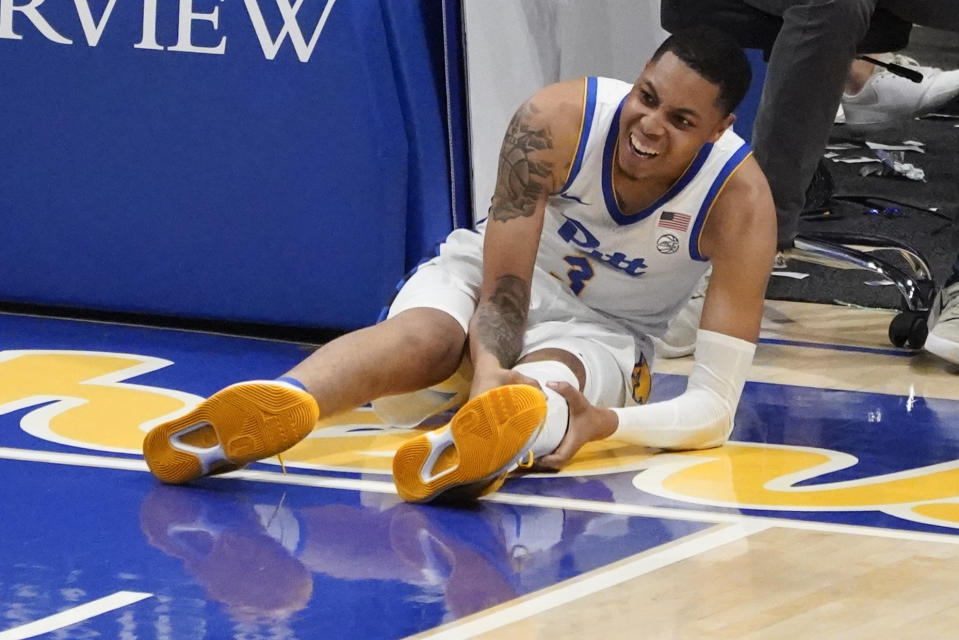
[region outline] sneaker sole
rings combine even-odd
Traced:
[[[148,433],[143,442],[144,457],[151,472],[164,483],[180,484],[211,473],[231,470],[257,460],[278,454],[305,438],[313,428],[319,416],[317,405],[309,394],[290,385],[265,380],[261,382],[243,382],[224,388],[184,415],[159,425]],[[211,427],[200,437],[202,449],[213,449],[218,458],[210,461],[173,443],[177,437],[201,429],[205,426]]]
[[[415,437],[402,445],[393,458],[393,476],[398,493],[403,500],[410,502],[427,502],[435,499],[448,490],[471,483],[484,488],[483,481],[495,478],[512,470],[528,451],[540,430],[546,415],[546,402],[544,393],[529,385],[511,385],[492,389],[469,401],[456,413],[445,432],[441,430]],[[439,444],[455,447],[458,459],[456,466],[431,477],[426,467],[441,449],[434,449],[434,439]]]

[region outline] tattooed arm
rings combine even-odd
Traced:
[[[578,139],[583,99],[583,80],[552,85],[541,91],[519,108],[508,126],[500,153],[497,180],[485,232],[483,279],[478,305],[470,324],[470,353],[474,368],[472,396],[499,385],[519,381],[509,370],[521,355],[530,299],[530,286],[548,196],[560,188],[568,170]]]

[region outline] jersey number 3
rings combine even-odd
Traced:
[[[580,256],[567,256],[563,259],[571,266],[567,273],[570,289],[578,296],[584,288],[587,282],[593,278],[594,272],[592,265],[587,258]]]

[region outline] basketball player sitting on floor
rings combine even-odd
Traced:
[[[326,417],[370,403],[386,424],[407,427],[465,402],[449,424],[406,441],[394,455],[393,470],[397,491],[407,501],[476,497],[497,489],[518,465],[559,468],[587,441],[610,436],[649,447],[672,449],[715,447],[727,439],[758,336],[765,288],[776,250],[775,214],[768,186],[747,145],[732,131],[733,111],[749,86],[750,68],[741,50],[716,31],[700,28],[672,35],[660,46],[634,85],[602,77],[563,82],[543,88],[518,109],[506,131],[489,217],[472,230],[453,230],[435,258],[419,267],[397,294],[386,320],[326,343],[281,379],[243,382],[226,387],[180,417],[155,427],[144,439],[144,453],[151,471],[165,483],[182,483],[280,453],[309,435],[319,415]],[[661,335],[710,263],[712,271],[687,390],[675,399],[647,404],[652,356],[651,335]]]

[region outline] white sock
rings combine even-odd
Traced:
[[[553,452],[559,445],[566,433],[569,419],[569,412],[566,400],[560,394],[546,386],[546,382],[553,381],[565,381],[578,389],[579,383],[571,368],[557,361],[538,361],[517,365],[513,369],[539,382],[546,396],[547,404],[547,413],[544,425],[532,448],[534,458],[539,458]]]

